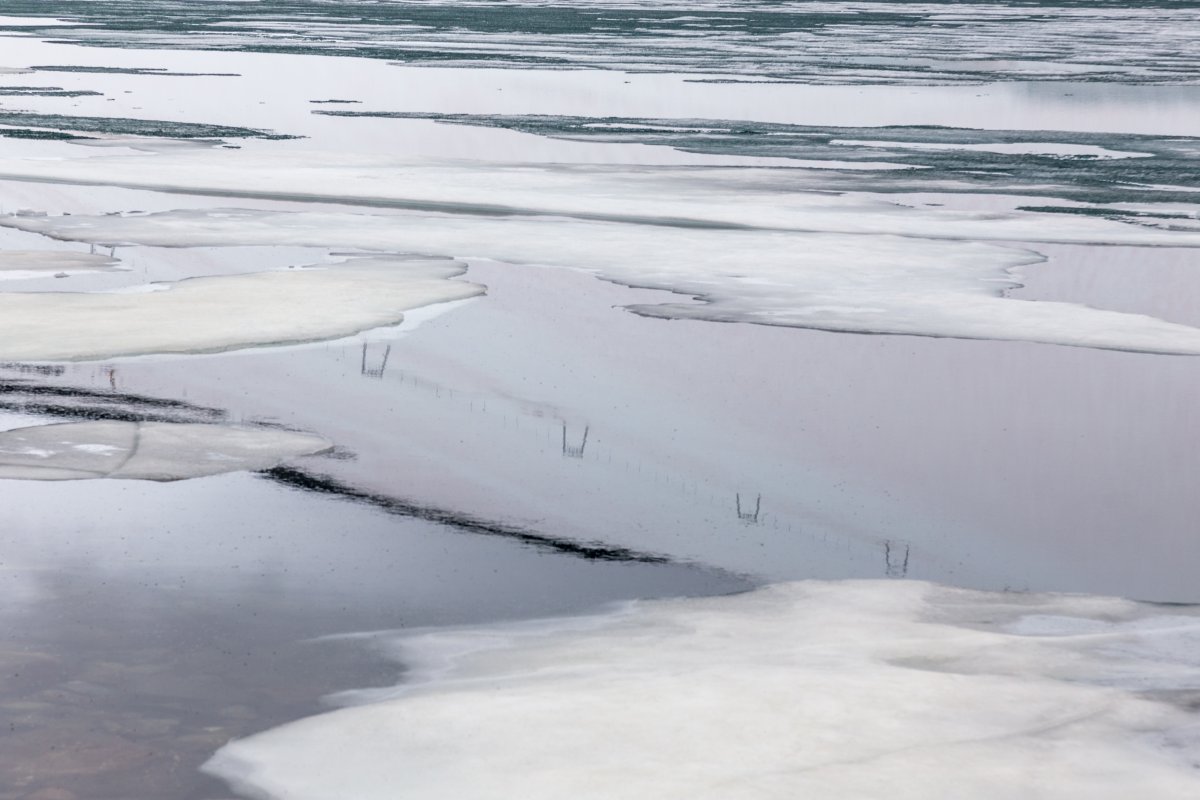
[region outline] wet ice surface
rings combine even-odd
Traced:
[[[171,481],[244,470],[257,471],[272,468],[288,458],[324,451],[332,447],[326,439],[306,434],[258,428],[183,423],[100,421],[26,427],[0,432],[0,478],[34,480],[72,480],[102,478]]]
[[[4,752],[38,776],[6,787],[17,798],[45,786],[69,787],[81,797],[220,797],[190,772],[225,742],[319,710],[315,697],[352,687],[390,685],[397,670],[356,642],[304,643],[315,635],[572,612],[612,598],[731,590],[745,583],[652,560],[673,556],[771,577],[920,577],[991,588],[1066,589],[1169,600],[1194,600],[1194,502],[1190,466],[1195,385],[1190,360],[1018,345],[864,337],[645,319],[614,309],[639,294],[579,274],[478,265],[471,272],[493,292],[396,338],[376,333],[360,341],[184,359],[5,368],[1,403],[13,412],[75,419],[116,417],[309,424],[342,450],[258,477],[228,476],[159,487],[121,481],[42,485],[4,481],[14,512],[6,585],[14,598],[5,624],[27,663],[46,664],[11,691],[21,733]],[[1159,479],[1131,497],[1128,452]],[[49,759],[47,743],[77,748],[69,761]],[[173,752],[184,766],[169,769],[145,751]],[[1161,313],[1170,292],[1133,310]],[[1033,387],[1056,402],[1028,402]],[[997,595],[995,603],[1019,603],[1020,595]],[[655,349],[636,347],[655,330]]]
[[[892,573],[995,589],[1059,589],[1178,601],[1194,599],[1192,567],[1200,556],[1189,530],[1197,507],[1191,488],[1191,408],[1198,391],[1191,359],[1000,343],[867,337],[648,318],[625,313],[621,305],[658,300],[662,294],[597,283],[586,274],[476,262],[468,275],[490,286],[488,298],[454,308],[397,338],[386,330],[326,345],[187,359],[127,361],[108,370],[80,364],[42,382],[96,393],[88,402],[9,391],[8,408],[53,403],[67,413],[104,414],[103,397],[114,389],[139,397],[187,397],[203,407],[224,409],[231,420],[271,422],[320,434],[357,457],[318,460],[272,476],[282,482],[376,509],[455,510],[474,518],[512,522],[585,545],[597,542],[778,580],[800,577],[876,577]],[[1178,311],[1197,283],[1181,275],[1168,291],[1143,293],[1133,312]],[[1180,251],[1157,249],[1141,267],[1148,272],[1178,269]],[[1091,262],[1096,248],[1074,247],[1054,252],[1066,271]],[[1159,477],[1131,493],[1130,452]],[[1093,281],[1096,300],[1123,294],[1124,277]]]
[[[11,730],[0,738],[0,799],[224,798],[230,791],[196,769],[232,738],[212,767],[231,778],[298,798],[307,765],[369,797],[399,764],[412,731],[391,715],[420,712],[443,758],[454,759],[463,697],[488,714],[470,770],[403,771],[401,790],[469,798],[473,781],[506,782],[522,797],[613,774],[594,758],[619,743],[624,776],[667,759],[641,794],[712,790],[695,766],[724,770],[710,726],[662,734],[681,703],[774,736],[751,738],[759,776],[720,772],[744,795],[801,789],[856,797],[870,780],[928,795],[951,780],[947,762],[1003,777],[971,789],[1029,796],[1017,769],[1055,797],[1194,794],[1194,610],[1023,594],[1053,590],[1196,603],[1195,359],[1102,350],[1197,351],[1197,92],[1191,8],[973,7],[970,20],[945,5],[654,7],[641,5],[149,3],[55,3],[84,23],[1,19],[0,246],[7,328],[0,339],[0,439],[27,478],[38,461],[105,476],[136,433],[186,432],[143,477],[193,477],[175,482],[0,480],[6,516],[0,590],[0,703]],[[676,601],[585,621],[492,628],[491,623],[588,612],[612,600],[718,594],[804,578],[893,578],[884,584],[804,583],[719,601]],[[424,683],[456,648],[494,647],[456,663],[504,687],[482,699],[462,683]],[[252,736],[320,710],[319,698],[380,701],[399,679],[402,697]],[[549,735],[537,714],[568,701],[590,725]],[[571,769],[513,770],[531,744],[556,748]],[[490,721],[519,695],[521,737]],[[345,749],[346,720],[379,734]],[[988,590],[980,595],[898,581],[907,577]],[[792,326],[927,336],[853,336]],[[44,4],[12,3],[5,12],[45,14]],[[245,433],[266,449],[244,460]],[[590,664],[564,655],[597,646]]]

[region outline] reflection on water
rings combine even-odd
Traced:
[[[470,274],[490,287],[487,299],[427,322],[407,335],[222,356],[125,362],[115,374],[102,365],[72,365],[63,374],[22,378],[0,397],[8,408],[67,415],[207,416],[316,432],[336,445],[331,455],[298,460],[266,475],[272,481],[351,506],[561,553],[611,561],[699,563],[769,579],[908,576],[989,589],[1069,590],[1176,601],[1195,601],[1194,568],[1200,558],[1189,524],[1199,509],[1188,482],[1195,460],[1184,445],[1193,427],[1194,361],[1072,349],[944,340],[915,343],[900,337],[857,337],[646,319],[613,308],[661,295],[599,283],[586,275],[479,263]],[[1167,286],[1143,296],[1135,310],[1153,313],[1177,299]],[[1141,249],[1144,270],[1174,264],[1176,250]],[[1047,276],[1063,251],[1089,258],[1112,248],[1055,248]],[[387,367],[364,381],[364,352],[368,369]]]
[[[582,434],[577,443],[568,444],[567,424],[563,421],[562,431],[563,435],[562,442],[562,453],[564,457],[581,459],[584,458],[590,426],[585,425]]]
[[[758,524],[761,510],[761,502],[762,498],[761,494],[756,495],[753,504],[753,511],[749,505],[743,510],[741,493],[737,493],[735,499],[738,519],[744,522],[754,524]]]
[[[225,797],[218,786],[194,770],[224,742],[318,710],[317,697],[349,686],[386,685],[396,681],[395,667],[352,646],[309,641],[314,637],[349,631],[460,623],[580,611],[607,601],[637,596],[728,592],[747,585],[720,572],[626,559],[616,564],[611,553],[552,548],[535,537],[446,536],[446,525],[487,534],[478,523],[435,522],[359,504],[337,503],[277,473],[268,481],[244,474],[165,485],[102,481],[47,485],[0,481],[0,500],[8,510],[0,585],[0,713],[8,725],[0,737],[0,799],[70,797],[104,800]]]
[[[665,556],[640,552],[599,542],[582,543],[499,522],[480,519],[460,512],[428,506],[402,499],[364,491],[330,478],[287,467],[276,467],[263,473],[271,479],[281,484],[320,494],[330,495],[371,506],[391,514],[434,522],[452,529],[469,533],[507,538],[542,551],[572,555],[591,561],[631,562],[664,564],[670,561]]]
[[[9,724],[0,737],[0,797],[44,800],[225,797],[228,791],[195,769],[225,742],[319,710],[317,697],[349,686],[388,685],[396,680],[396,666],[352,646],[310,641],[315,637],[352,630],[391,629],[556,614],[589,609],[599,603],[633,597],[735,591],[749,584],[721,571],[671,565],[661,556],[598,543],[580,543],[508,524],[365,491],[297,468],[276,468],[259,477],[245,474],[167,485],[87,480],[50,486],[0,480],[0,501],[6,509],[0,588],[0,714]],[[94,368],[95,387],[45,384],[38,380],[62,377],[66,368],[13,364],[0,388],[3,427],[19,427],[38,420],[209,421],[230,419],[229,410],[116,389],[117,370]]]
[[[910,545],[905,542],[886,540],[884,544],[884,558],[886,566],[885,573],[889,578],[902,578],[907,576],[908,572],[910,552]]]
[[[257,474],[235,473],[164,485],[105,480],[53,485],[0,481],[0,721],[0,800],[219,800],[229,793],[194,769],[225,742],[316,711],[327,691],[394,684],[397,667],[328,634],[497,621],[578,612],[621,598],[732,593],[759,581],[796,578],[924,578],[973,587],[1086,591],[1173,601],[1197,601],[1197,362],[1026,345],[859,336],[635,317],[621,308],[681,298],[601,283],[588,275],[476,262],[470,273],[490,294],[408,331],[381,330],[331,343],[218,355],[62,365],[0,364],[0,428],[73,421],[224,423],[316,433],[335,447]],[[1028,214],[1080,212],[1075,200],[1109,204],[1085,212],[1167,229],[1193,210],[1172,207],[1153,219],[1128,201],[1185,204],[1193,199],[1198,86],[1116,86],[1108,78],[1175,80],[1193,41],[1131,54],[1165,30],[1159,11],[1130,10],[1131,34],[1111,41],[1095,19],[1010,8],[944,27],[933,6],[845,13],[785,2],[769,13],[715,2],[683,38],[655,28],[677,9],[586,7],[292,3],[220,8],[239,23],[219,28],[222,45],[235,49],[341,50],[375,57],[517,65],[638,66],[648,57],[659,74],[407,67],[345,59],[124,50],[135,45],[210,45],[212,8],[150,0],[103,4],[66,1],[57,10],[105,22],[58,35],[122,48],[105,52],[5,37],[5,58],[20,63],[105,62],[40,68],[73,92],[106,91],[68,117],[53,96],[3,118],[53,137],[75,132],[243,137],[236,172],[277,155],[276,176],[324,166],[271,139],[276,130],[344,154],[354,177],[407,157],[466,156],[474,162],[426,191],[408,168],[404,196],[373,201],[465,213],[449,244],[434,245],[433,217],[348,215],[365,233],[409,225],[418,232],[391,249],[457,248],[494,255],[526,220],[485,217],[543,208],[540,184],[494,164],[555,163],[532,174],[580,178],[563,196],[604,202],[582,218],[637,220],[658,247],[625,250],[629,283],[708,235],[674,206],[697,195],[688,168],[641,174],[618,164],[741,164],[752,158],[853,162],[859,170],[810,175],[797,169],[743,173],[746,222],[722,222],[725,207],[703,226],[763,224],[801,192],[885,191],[897,202],[1009,213],[1014,194],[1031,195]],[[1039,286],[1036,266],[1014,296],[1087,302],[1195,322],[1191,255],[1131,250],[1105,270],[1094,246],[1043,248],[1052,259]],[[75,292],[334,261],[326,247],[149,248],[99,236],[71,248],[121,260],[122,270],[70,277]],[[84,216],[134,208],[162,211],[218,205],[211,197],[5,183],[5,204]],[[265,183],[244,188],[242,220],[274,233],[294,206]],[[81,180],[83,166],[52,162],[77,145],[5,144],[47,160],[7,167],[31,179]],[[362,22],[392,24],[403,18],[436,22],[393,47],[362,52]],[[317,200],[342,200],[335,168],[298,227],[318,239],[335,215]],[[749,77],[890,83],[870,86],[706,82],[715,64]],[[314,115],[310,100],[323,95],[387,118]],[[639,207],[637,183],[670,175],[666,202]],[[833,260],[850,275],[869,247],[849,238]],[[899,28],[929,45],[927,59],[895,51]],[[1030,39],[1063,48],[1057,61],[1027,59]],[[49,247],[40,237],[4,230],[3,245]],[[127,180],[151,155],[97,180]],[[44,13],[44,3],[8,2],[9,13]],[[261,12],[281,11],[271,36],[261,37]],[[135,63],[163,60],[199,72],[167,72]],[[767,54],[802,19],[814,25]],[[983,82],[1037,73],[1046,83]],[[728,268],[753,286],[756,265]],[[729,239],[703,239],[753,261]],[[49,277],[20,291],[60,290]],[[467,234],[496,223],[475,249]],[[338,247],[367,247],[344,230]],[[528,36],[558,52],[530,52]]]
[[[362,362],[361,373],[364,377],[375,378],[382,378],[386,372],[388,359],[391,352],[391,345],[386,343],[371,348],[369,342],[364,342],[362,346]]]

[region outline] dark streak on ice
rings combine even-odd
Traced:
[[[228,416],[224,410],[200,406],[177,400],[156,398],[113,392],[95,392],[72,387],[40,385],[18,380],[14,381],[0,381],[0,409],[22,413],[83,420],[106,420],[132,422],[220,422]],[[12,369],[14,365],[0,365],[4,369]]]
[[[591,561],[626,562],[661,564],[671,563],[670,559],[661,555],[641,552],[596,542],[585,543],[534,532],[524,528],[482,519],[455,511],[422,505],[402,499],[365,491],[340,482],[328,476],[316,475],[300,469],[284,466],[265,471],[259,474],[277,483],[315,493],[335,495],[347,500],[376,507],[390,514],[421,519],[472,533],[508,538],[541,550],[575,556]]]

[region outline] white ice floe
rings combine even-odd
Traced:
[[[504,217],[417,213],[363,214],[237,210],[187,211],[132,216],[0,218],[0,224],[65,239],[130,242],[163,246],[242,245],[311,245],[356,247],[458,257],[485,256],[508,262],[588,269],[616,282],[696,296],[707,302],[638,307],[643,314],[862,332],[1018,340],[1113,349],[1186,354],[1200,354],[1200,329],[1144,316],[1063,303],[1009,300],[1000,293],[1016,283],[1007,271],[1040,260],[1030,250],[1000,244],[899,234],[905,225],[933,233],[938,215],[850,198],[827,198],[829,208],[820,209],[818,196],[804,222],[833,230],[761,230],[623,223],[549,217]],[[1188,236],[1087,219],[1031,219],[1017,215],[944,213],[943,231],[958,225],[973,232],[996,229],[1060,237],[1109,235],[1118,240],[1128,228],[1136,236]]]
[[[251,795],[294,800],[389,800],[400,796],[414,800],[689,798],[697,800],[815,797],[848,800],[959,798],[998,800],[1039,797],[1061,800],[1184,800],[1200,794],[1200,720],[1185,699],[1200,687],[1200,618],[1193,609],[1166,609],[1105,598],[978,593],[910,582],[804,582],[723,598],[641,602],[613,614],[592,618],[402,635],[390,642],[394,654],[412,669],[410,682],[390,692],[374,690],[342,697],[362,704],[296,722],[225,746],[204,768]]]
[[[166,152],[155,157],[117,156],[48,161],[0,158],[0,178],[117,186],[235,198],[299,200],[462,213],[562,216],[646,223],[673,223],[699,227],[751,227],[816,232],[883,233],[932,238],[1190,246],[1200,246],[1200,235],[1159,231],[1093,217],[1012,213],[1004,214],[926,209],[902,209],[880,194],[830,193],[827,171],[697,167],[678,170],[615,166],[603,169],[537,165],[499,165],[476,162],[416,161],[320,151],[209,151]],[[39,232],[76,231],[91,226],[99,237],[111,223],[86,219],[46,220],[35,217],[4,217],[1,224]]]
[[[49,480],[70,480],[103,478],[172,481],[244,470],[268,469],[289,458],[321,452],[330,448],[331,443],[315,435],[265,428],[217,424],[107,421],[54,424],[15,429],[0,433],[0,479]]]
[[[483,287],[449,279],[462,273],[463,266],[446,260],[414,260],[379,256],[318,268],[291,269],[238,275],[194,278],[169,284],[166,291],[103,293],[0,293],[0,359],[17,361],[84,360],[143,354],[209,352],[264,345],[317,341],[342,337],[377,327],[399,324],[408,309],[478,295]]]
[[[36,277],[44,277],[46,273],[65,274],[111,270],[119,265],[119,260],[99,254],[65,251],[28,251],[0,250],[0,280]]]

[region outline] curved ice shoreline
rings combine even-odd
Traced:
[[[359,213],[238,209],[186,210],[140,215],[2,217],[0,225],[65,240],[174,247],[264,245],[343,247],[467,259],[478,255],[510,263],[585,269],[616,283],[689,295],[704,302],[635,306],[634,311],[650,316],[764,324],[848,332],[1010,340],[1169,354],[1200,354],[1200,329],[1143,315],[1104,310],[1068,303],[1009,300],[1001,292],[1018,284],[1010,270],[1042,260],[1038,253],[1002,240],[1086,241],[1200,244],[1196,234],[1149,230],[1103,220],[1032,219],[1019,215],[924,213],[857,198],[787,194],[776,213],[812,227],[807,230],[726,228],[601,221],[570,216],[516,217],[438,213]],[[610,180],[574,179],[602,198],[573,203],[602,208],[612,205]],[[561,192],[563,176],[538,174],[515,193],[524,196],[552,187]],[[78,299],[66,295],[38,300],[39,314],[73,312]],[[736,212],[723,214],[728,225],[735,226],[764,200],[750,196]],[[682,208],[708,213],[706,221],[719,220],[721,203],[688,201]],[[672,208],[652,187],[642,197],[643,208]],[[0,295],[0,301],[21,309],[34,303],[27,295]],[[444,283],[447,300],[468,289],[461,283]],[[256,301],[273,308],[279,304],[267,291]],[[330,281],[353,270],[344,267],[326,271]],[[718,193],[722,178],[697,187]],[[160,334],[142,333],[143,340],[153,343]],[[388,271],[370,281],[395,280]]]
[[[410,798],[764,798],[777,797],[898,798],[965,797],[982,800],[1156,797],[1161,800],[1191,798],[1199,791],[1200,719],[1186,701],[1200,686],[1200,614],[1194,607],[1161,607],[1102,597],[984,593],[915,582],[784,583],[745,594],[715,598],[638,602],[598,617],[397,635],[386,645],[416,676],[393,693],[375,691],[339,698],[366,703],[296,722],[225,746],[204,768],[249,794],[286,800]]]
[[[159,481],[175,481],[239,471],[266,470],[287,459],[331,450],[333,443],[319,436],[290,431],[241,425],[167,422],[136,422],[117,420],[96,421],[32,426],[0,432],[0,479],[43,480],[129,479]]]
[[[462,273],[463,266],[447,261],[419,261],[378,256],[351,259],[346,263],[308,269],[277,270],[226,276],[208,276],[142,287],[153,291],[107,292],[14,292],[0,294],[0,359],[19,361],[88,360],[147,354],[212,352],[268,345],[301,343],[349,336],[371,328],[400,324],[409,309],[472,297],[484,292],[478,285],[449,279]]]

